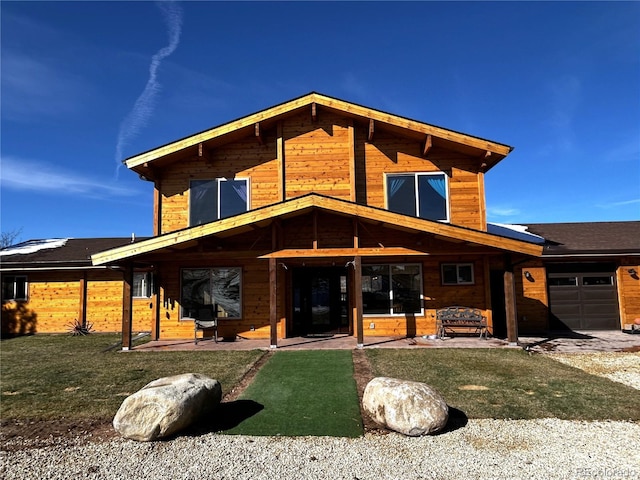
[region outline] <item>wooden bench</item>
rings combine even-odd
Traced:
[[[440,339],[444,338],[447,328],[451,332],[453,328],[463,328],[474,329],[476,334],[478,331],[480,334],[479,338],[483,337],[487,340],[487,322],[480,309],[458,306],[451,306],[436,310],[437,330],[437,334]]]
[[[214,339],[217,344],[218,338],[218,330],[217,305],[203,305],[197,309],[194,321],[194,341],[196,345],[198,342],[198,330],[203,331],[203,340],[204,338],[204,330],[214,329]]]

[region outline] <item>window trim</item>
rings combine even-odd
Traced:
[[[363,264],[362,267],[376,267],[380,266],[389,267],[389,308],[387,313],[365,313],[363,310],[363,317],[404,317],[408,315],[420,316],[424,316],[425,312],[424,297],[424,284],[423,267],[421,263],[377,263],[373,264]],[[393,306],[394,296],[392,268],[400,266],[417,266],[419,270],[420,286],[420,292],[419,296],[420,306],[420,311],[411,313],[404,312],[398,313],[393,313]],[[360,294],[361,296],[364,292],[362,290]]]
[[[473,262],[447,262],[445,263],[441,263],[440,267],[441,279],[441,286],[467,286],[476,284],[475,279],[475,266]],[[456,266],[456,282],[445,282],[444,268],[447,266]],[[460,276],[459,269],[464,266],[469,266],[471,269],[471,282],[460,282]]]
[[[416,217],[417,218],[445,223],[451,223],[450,203],[449,175],[442,171],[436,171],[426,172],[388,172],[384,174],[384,184],[385,208],[390,211],[389,205],[390,201],[389,194],[389,178],[395,176],[405,176],[414,178],[415,205]],[[420,203],[419,180],[421,176],[443,176],[445,183],[445,191],[446,195],[445,199],[445,219],[437,219],[437,220],[425,218],[420,216]]]
[[[2,302],[11,301],[18,301],[25,302],[29,300],[29,284],[27,275],[5,275],[2,279],[2,289],[4,294],[4,286],[7,282],[7,278],[13,278],[12,284],[13,286],[13,292],[10,298],[5,298],[3,295]],[[17,279],[23,279],[24,283],[24,298],[17,298]]]
[[[239,282],[238,317],[220,317],[226,320],[241,320],[243,317],[243,283],[244,269],[240,266],[223,266],[219,265],[214,267],[184,267],[180,269],[180,280],[179,321],[192,321],[195,319],[189,316],[185,316],[183,312],[184,310],[184,304],[182,296],[183,286],[183,272],[186,270],[207,270],[209,274],[210,281],[212,276],[212,271],[219,269],[233,269],[238,270],[240,277]]]
[[[212,178],[195,178],[189,179],[188,210],[188,224],[190,228],[201,224],[193,224],[192,219],[192,196],[191,194],[193,182],[215,182],[216,188],[216,206],[215,219],[211,222],[221,220],[220,214],[221,206],[220,197],[221,193],[220,184],[221,182],[236,181],[244,181],[246,185],[247,191],[246,208],[245,212],[251,210],[251,186],[250,177],[235,177],[231,178],[225,177],[216,177]],[[226,219],[230,217],[222,217]]]

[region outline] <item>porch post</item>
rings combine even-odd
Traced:
[[[133,267],[130,263],[125,266],[123,274],[123,289],[122,322],[122,350],[127,351],[131,349],[132,343],[131,335],[132,331],[132,295],[133,273]]]
[[[356,256],[354,259],[354,291],[355,303],[354,301],[355,309],[354,307],[355,312],[354,319],[356,323],[357,341],[357,348],[363,348],[364,344],[363,335],[363,310],[362,287],[362,283],[361,256]]]
[[[277,348],[277,262],[276,258],[269,258],[269,307],[270,329],[270,347],[273,349]]]
[[[518,342],[518,332],[517,317],[514,274],[512,266],[507,262],[504,273],[504,286],[505,306],[507,333],[507,339],[510,344],[516,345]]]
[[[80,299],[78,317],[78,321],[83,327],[87,327],[87,318],[86,314],[87,302],[87,272],[83,270],[82,276],[80,279]]]

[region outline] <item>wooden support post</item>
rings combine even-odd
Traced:
[[[318,248],[318,211],[314,209],[312,218],[313,220],[313,233],[312,246],[313,250],[317,250]]]
[[[360,256],[356,256],[354,259],[354,314],[354,320],[356,324],[357,342],[357,348],[363,348],[364,344],[363,325],[363,308],[362,285],[362,265]]]
[[[151,340],[159,340],[160,321],[160,317],[161,307],[160,302],[161,292],[159,276],[157,270],[153,274],[154,276],[153,289],[151,301],[152,313],[152,317]]]
[[[87,296],[87,274],[85,270],[80,279],[80,286],[79,291],[80,295],[80,299],[78,315],[78,321],[83,327],[87,326],[86,318]]]
[[[516,307],[515,284],[513,269],[508,260],[506,263],[504,275],[504,286],[505,306],[507,333],[507,339],[510,344],[518,344],[518,336],[517,313]]]
[[[132,295],[133,273],[133,268],[131,264],[127,264],[123,274],[123,299],[122,322],[122,349],[126,351],[131,349],[132,343]]]
[[[277,348],[277,274],[277,258],[269,258],[269,307],[270,329],[270,348],[274,349]]]

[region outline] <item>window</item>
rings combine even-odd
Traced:
[[[390,174],[386,176],[387,186],[387,194],[388,210],[395,212],[431,220],[442,221],[449,221],[448,194],[447,176],[443,173],[416,173],[414,174]]]
[[[469,263],[459,264],[442,264],[441,267],[442,281],[443,285],[467,285],[474,284],[474,271],[473,264]]]
[[[26,276],[4,276],[2,279],[2,301],[15,300],[27,300],[28,294],[28,285]]]
[[[241,317],[241,267],[220,267],[208,269],[182,269],[181,294],[182,318],[189,319],[193,318],[196,311],[204,305],[218,304],[218,316],[237,319]]]
[[[568,276],[566,277],[549,277],[548,282],[549,286],[578,286],[577,277],[573,276]]]
[[[363,314],[368,315],[381,314],[390,315],[422,312],[422,283],[421,266],[417,264],[401,265],[362,265],[362,272]]]
[[[190,185],[190,226],[200,225],[248,211],[248,179],[232,179],[218,178],[207,180],[191,180]]]
[[[150,272],[135,272],[134,275],[132,289],[132,293],[134,298],[150,298],[153,294],[153,274]]]

